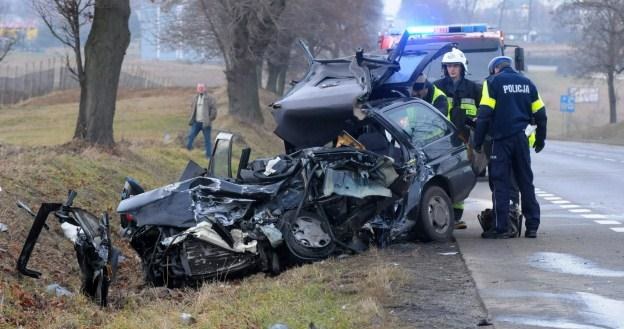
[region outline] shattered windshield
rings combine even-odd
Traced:
[[[405,132],[410,138],[413,144],[419,146],[423,146],[431,143],[434,141],[451,133],[449,126],[445,119],[433,109],[421,103],[412,103],[390,110],[386,113],[387,117]]]

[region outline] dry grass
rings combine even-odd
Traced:
[[[603,131],[603,127],[608,127],[609,117],[609,109],[606,80],[600,79],[581,79],[569,76],[562,76],[552,72],[530,72],[526,74],[535,82],[546,105],[548,118],[548,136],[562,139],[575,138],[609,139],[614,142],[624,143],[624,132],[618,133]],[[599,89],[599,103],[577,103],[573,114],[560,112],[560,96],[568,93],[569,87],[593,87]],[[620,97],[618,101],[618,118],[624,118],[624,100]],[[624,90],[624,81],[618,80],[616,84],[616,90]],[[585,130],[589,133],[581,133]]]

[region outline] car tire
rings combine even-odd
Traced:
[[[291,261],[295,263],[304,263],[324,259],[330,256],[333,252],[336,246],[332,238],[330,224],[313,212],[305,211],[301,211],[297,219],[295,216],[296,210],[290,210],[283,215],[284,223],[282,230],[283,238],[291,257]],[[313,238],[313,241],[307,238]]]
[[[434,185],[427,188],[422,197],[417,221],[415,229],[418,237],[424,241],[448,241],[452,236],[454,228],[454,221],[452,203],[450,198],[443,188]]]

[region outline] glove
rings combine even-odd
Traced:
[[[536,140],[533,146],[536,153],[538,153],[543,150],[543,149],[545,146],[545,141],[543,140]]]
[[[476,127],[476,119],[466,118],[464,122],[465,125],[473,129],[477,128]]]

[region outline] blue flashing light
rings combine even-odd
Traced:
[[[411,26],[406,29],[410,34],[423,34],[434,33],[434,26]]]
[[[434,26],[411,26],[406,29],[409,34],[424,34],[457,33],[487,32],[488,29],[486,24],[464,24],[460,25]]]

